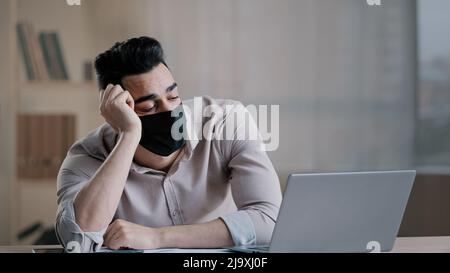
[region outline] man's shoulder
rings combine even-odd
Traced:
[[[84,137],[75,142],[70,148],[68,152],[67,157],[85,156],[93,158],[100,160],[105,160],[112,149],[113,149],[115,141],[115,136],[116,134],[113,129],[109,124],[106,123],[101,125],[89,133]]]
[[[182,103],[188,110],[187,114],[193,122],[189,122],[195,130],[197,137],[201,136],[209,140],[235,140],[234,135],[236,133],[241,129],[246,127],[245,122],[251,118],[250,113],[242,103],[236,100],[228,99],[217,99],[207,96],[195,98]],[[224,134],[233,134],[233,136],[226,135]]]

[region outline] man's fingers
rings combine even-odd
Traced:
[[[123,243],[120,237],[121,236],[114,236],[116,237],[112,237],[109,242],[108,247],[112,249],[117,250],[121,248],[122,247],[122,243]]]
[[[104,234],[106,235],[104,241],[104,245],[110,248],[113,248],[111,247],[113,243],[112,242],[113,237],[112,237],[111,233],[107,233],[109,234]]]
[[[128,95],[126,102],[133,110],[135,106],[133,97],[131,95],[127,90],[126,92]]]
[[[111,238],[111,234],[110,231],[107,231],[104,235],[104,245],[109,245],[110,243]]]
[[[108,233],[110,230],[114,225],[116,221],[113,221],[113,222],[109,224],[105,232],[106,233]]]
[[[105,94],[104,99],[104,103],[108,104],[109,103],[113,101],[113,97],[114,99],[119,93],[123,92],[123,90],[120,85],[115,85]]]
[[[108,84],[106,88],[103,90],[101,90],[100,95],[100,102],[103,102],[104,100],[105,94],[109,92],[114,86],[113,84]]]
[[[110,231],[109,233],[105,234],[104,243],[106,245],[111,245],[112,240],[117,233],[115,230]]]
[[[105,245],[112,249],[118,249],[122,247],[124,242],[123,242],[121,234],[120,229],[112,229],[105,240]]]
[[[132,108],[134,109],[134,100],[129,91],[126,90],[120,94],[124,96],[120,98],[123,99],[124,99],[127,104]]]
[[[106,232],[105,235],[105,242],[107,241],[110,243],[112,239],[113,238],[119,234],[120,234],[121,228],[120,221],[118,220],[116,220],[108,227]]]
[[[108,90],[105,90],[105,93],[103,98],[103,102],[105,102],[105,104],[108,100],[111,93],[116,87],[116,85],[111,85],[113,84],[107,86],[110,87],[106,89]]]
[[[125,103],[128,105],[133,109],[134,109],[134,101],[131,95],[128,91],[123,91],[116,96],[114,100],[126,102]]]
[[[102,92],[102,97],[100,103],[100,111],[102,114],[105,110],[105,106],[106,107],[108,103],[108,99],[110,95],[114,90],[115,85],[109,84],[106,89]]]
[[[113,222],[113,223],[109,225],[105,233],[104,238],[105,243],[106,243],[111,240],[112,234],[113,234],[115,230],[117,225],[116,226],[116,221]]]

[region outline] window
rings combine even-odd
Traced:
[[[450,9],[450,1],[446,0],[418,0],[418,50],[419,56],[418,60],[419,64],[418,100],[417,119],[417,163],[421,166],[441,166],[450,165],[450,35],[450,18],[447,13]]]

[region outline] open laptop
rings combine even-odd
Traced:
[[[392,249],[397,235],[414,181],[416,172],[411,170],[395,171],[346,173],[294,174],[289,176],[283,200],[273,234],[270,246],[254,246],[232,247],[231,250],[241,252],[272,252],[276,253],[325,252],[359,252],[388,251]]]

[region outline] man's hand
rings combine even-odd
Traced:
[[[159,248],[160,236],[158,229],[143,226],[128,222],[124,220],[115,220],[108,228],[104,236],[104,245],[111,249],[117,250],[121,248],[142,249],[152,249]]]
[[[133,159],[141,137],[141,122],[134,110],[134,100],[128,91],[124,91],[119,85],[108,85],[104,91],[101,91],[100,106],[100,112],[107,122],[118,132],[119,136],[116,145],[88,183],[84,185],[77,195],[74,202],[74,206],[76,218],[76,222],[81,228],[85,232],[101,230],[111,222],[114,216],[121,198],[130,170]]]
[[[101,91],[100,104],[100,113],[111,126],[119,133],[134,132],[140,135],[141,131],[141,123],[139,118],[134,111],[134,101],[132,97],[128,91],[124,91],[120,85],[115,85],[109,84],[106,89]]]

